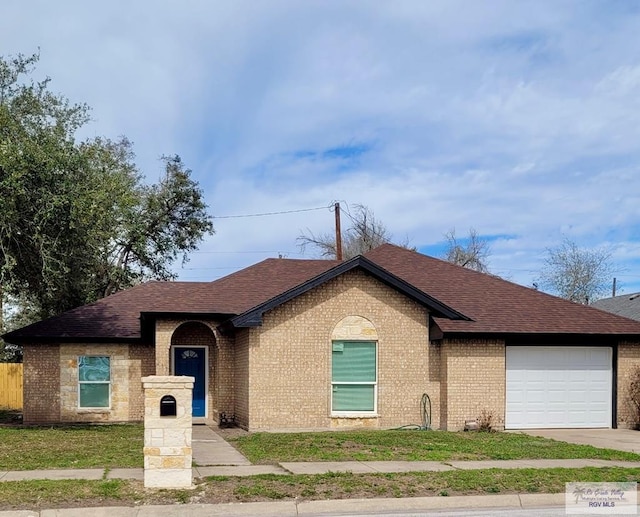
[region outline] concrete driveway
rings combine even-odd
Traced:
[[[590,445],[600,448],[606,448],[637,453],[640,454],[640,431],[624,429],[538,429],[534,430],[521,430],[521,432],[531,435],[572,443]]]

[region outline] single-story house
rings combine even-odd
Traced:
[[[640,321],[640,293],[635,293],[620,295],[608,298],[599,299],[592,303],[592,306],[605,311],[636,320]]]
[[[353,428],[389,428],[421,422],[421,399],[426,392],[431,401],[431,427],[456,430],[485,413],[496,428],[631,427],[636,420],[628,402],[628,383],[632,370],[640,366],[640,322],[560,299],[541,292],[392,245],[385,245],[345,262],[325,260],[269,259],[212,282],[149,282],[7,334],[4,339],[24,346],[24,419],[25,423],[142,421],[143,415],[142,377],[149,375],[194,375],[193,415],[196,421],[213,422],[233,418],[238,426],[251,430],[295,430]]]

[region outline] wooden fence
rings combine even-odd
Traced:
[[[0,363],[0,408],[19,409],[23,409],[23,364],[13,363]]]

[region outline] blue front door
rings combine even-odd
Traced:
[[[197,347],[174,347],[174,374],[177,376],[191,376],[195,378],[193,393],[192,412],[193,417],[205,417],[206,382],[205,369],[206,365],[205,356],[206,358],[205,348]]]

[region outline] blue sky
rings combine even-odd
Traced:
[[[334,201],[367,205],[395,237],[431,254],[441,253],[445,233],[453,228],[462,236],[472,227],[491,242],[490,270],[518,283],[530,286],[539,272],[546,249],[568,237],[582,247],[610,247],[624,293],[640,289],[640,11],[634,2],[613,1],[391,1],[163,1],[107,2],[22,0],[4,5],[0,25],[0,54],[42,52],[37,74],[52,77],[51,88],[93,108],[93,119],[83,136],[127,136],[134,142],[140,168],[151,182],[160,176],[160,154],[180,154],[201,185],[212,213],[217,216],[327,207]],[[179,273],[182,280],[211,280],[269,256],[301,257],[295,238],[305,229],[320,233],[332,231],[333,215],[328,209],[265,217],[218,219],[216,231]]]

